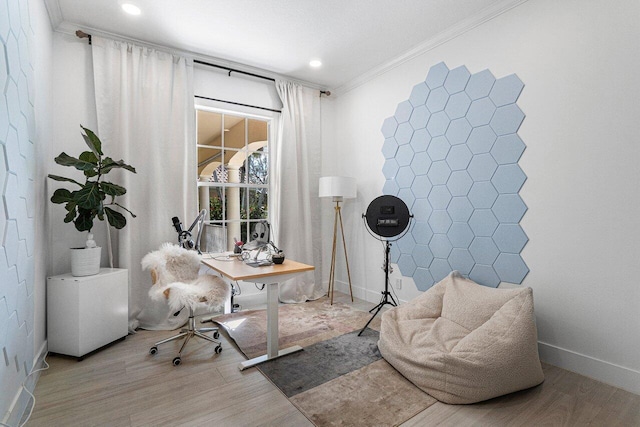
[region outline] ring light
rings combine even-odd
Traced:
[[[375,199],[369,204],[366,214],[362,215],[370,234],[379,240],[384,240],[385,244],[385,259],[383,268],[385,272],[385,289],[382,293],[382,297],[379,304],[369,311],[371,312],[376,311],[367,323],[357,335],[360,336],[386,303],[397,307],[397,303],[389,291],[389,275],[390,271],[389,258],[391,242],[402,238],[407,232],[413,215],[409,211],[405,203],[400,198],[390,195],[383,195]]]
[[[383,195],[375,199],[370,203],[364,216],[369,230],[379,236],[387,239],[398,236],[402,237],[403,233],[407,230],[409,224],[412,217],[406,205],[400,198],[390,195]]]

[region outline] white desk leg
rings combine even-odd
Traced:
[[[278,309],[279,292],[277,283],[267,284],[267,355],[269,359],[277,357],[278,355]]]
[[[238,367],[243,370],[269,360],[277,358],[295,352],[303,350],[301,346],[296,345],[280,350],[278,347],[278,293],[278,283],[267,284],[267,354],[240,363]]]

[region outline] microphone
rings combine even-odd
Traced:
[[[173,224],[174,227],[179,234],[180,234],[183,232],[182,225],[178,217],[177,216],[172,218]]]

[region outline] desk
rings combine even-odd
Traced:
[[[243,370],[269,360],[302,350],[298,345],[279,350],[278,345],[278,283],[294,277],[304,272],[314,270],[313,266],[287,259],[281,264],[275,264],[270,266],[250,267],[240,260],[226,261],[203,257],[202,263],[217,272],[233,281],[244,281],[254,283],[264,283],[267,287],[267,354],[242,362],[238,369]]]

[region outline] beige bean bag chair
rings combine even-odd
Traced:
[[[452,273],[423,294],[407,303],[389,310],[383,314],[378,346],[382,355],[395,369],[421,389],[442,402],[453,404],[467,404],[481,401],[541,384],[544,378],[537,350],[537,333],[534,321],[532,289],[526,287],[515,289],[496,289],[482,286],[461,276],[457,271]]]

